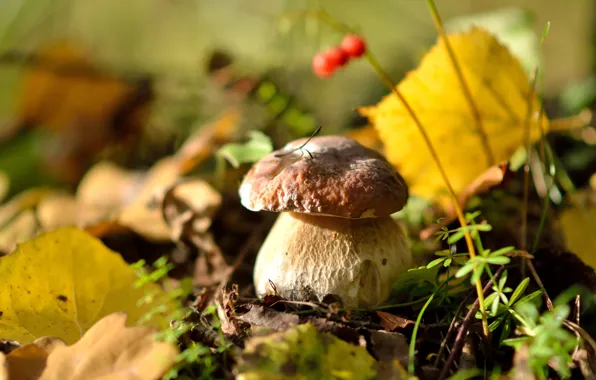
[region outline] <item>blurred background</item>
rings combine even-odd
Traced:
[[[387,91],[364,60],[324,81],[311,74],[311,59],[316,52],[341,41],[343,37],[315,19],[299,18],[301,9],[322,9],[360,31],[396,82],[415,67],[436,38],[436,32],[424,1],[404,0],[268,0],[125,0],[3,0],[0,4],[0,169],[11,178],[10,194],[35,185],[57,183],[74,186],[92,163],[107,157],[126,167],[147,168],[161,156],[174,152],[190,134],[233,108],[241,110],[241,126],[230,139],[242,139],[248,130],[263,129],[273,136],[276,145],[292,138],[311,133],[317,125],[323,125],[325,135],[365,125],[355,110],[358,106],[375,104]],[[568,116],[592,104],[596,96],[595,57],[596,29],[596,3],[592,0],[443,0],[436,3],[449,31],[475,24],[489,28],[516,54],[528,71],[541,62],[543,94],[550,117]],[[594,158],[584,150],[576,166],[584,168]],[[544,42],[540,61],[539,43],[548,20],[552,24]]]

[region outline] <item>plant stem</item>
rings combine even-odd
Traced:
[[[457,201],[457,197],[436,151],[424,127],[411,106],[399,90],[385,70],[381,66],[373,54],[369,51],[365,54],[369,62],[378,75],[389,89],[397,96],[418,128],[432,156],[447,187],[452,200],[455,212],[460,223],[464,230],[467,225],[462,209]],[[480,307],[482,318],[483,332],[488,339],[490,333],[488,328],[488,324],[482,289],[482,284],[479,278],[475,283],[477,295],[480,302]],[[464,236],[470,258],[474,258],[476,254],[473,241],[469,231],[465,230]]]
[[[488,166],[493,166],[495,162],[493,153],[489,143],[488,136],[484,128],[480,112],[474,100],[469,86],[464,77],[460,66],[457,60],[454,52],[448,39],[441,19],[435,4],[434,0],[425,0],[428,6],[436,28],[440,37],[443,41],[461,86],[469,107],[472,113],[476,126],[478,132],[487,157]]]
[[[413,330],[409,348],[408,361],[408,372],[410,377],[414,377],[415,367],[415,355],[416,339],[419,326],[420,326],[422,317],[427,308],[430,304],[434,298],[435,294],[434,292],[429,298],[422,308],[418,314]]]

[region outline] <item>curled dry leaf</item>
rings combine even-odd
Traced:
[[[524,134],[528,123],[531,141],[536,141],[540,136],[540,126],[548,131],[548,120],[544,115],[540,121],[537,116],[540,106],[536,96],[531,96],[531,88],[526,74],[520,64],[499,41],[485,30],[473,27],[469,32],[450,34],[448,38],[480,115],[482,131],[478,130],[476,121],[465,96],[442,39],[429,52],[416,70],[408,74],[397,87],[411,106],[425,128],[434,146],[455,191],[458,195],[489,167],[507,160],[524,142]],[[360,109],[361,114],[368,117],[377,130],[385,146],[385,152],[389,161],[396,166],[409,185],[411,194],[436,201],[445,208],[450,201],[444,182],[415,123],[395,94],[390,94],[375,106]]]
[[[150,283],[141,288],[134,287],[137,276],[131,267],[116,253],[105,247],[100,241],[84,232],[68,226],[42,235],[21,245],[12,253],[0,258],[0,277],[4,283],[0,290],[0,338],[29,343],[37,338],[45,336],[56,336],[68,343],[74,342],[101,317],[117,311],[128,311],[131,322],[135,322],[151,309],[150,305],[137,306],[138,301],[148,292],[153,292],[158,299],[163,300],[168,313],[171,308],[163,292],[157,285]],[[159,314],[150,323],[155,326],[163,326],[164,322]]]
[[[125,327],[126,313],[114,313],[104,317],[96,323],[84,334],[82,338],[71,346],[67,346],[59,340],[45,338],[19,348],[5,356],[0,353],[0,363],[4,360],[4,366],[0,367],[0,379],[52,380],[56,379],[73,380],[113,379],[146,380],[159,379],[175,361],[178,349],[167,343],[153,341],[154,330],[146,327]]]
[[[180,176],[180,161],[174,157],[167,157],[157,162],[146,174],[121,169],[111,163],[100,163],[85,176],[77,192],[77,199],[85,215],[81,223],[86,229],[98,232],[107,231],[124,227],[134,231],[148,239],[158,241],[178,240],[183,217],[192,213],[194,227],[203,232],[209,228],[213,216],[221,204],[221,195],[206,182],[197,178],[190,178],[181,183]],[[187,205],[183,210],[168,210],[169,220],[165,220],[161,205],[164,201],[164,196],[169,192],[178,205]],[[107,222],[112,223],[112,228],[94,228]]]
[[[415,325],[414,321],[385,312],[381,311],[376,311],[376,314],[379,316],[381,325],[389,332],[394,331],[398,329],[407,327],[409,325]]]

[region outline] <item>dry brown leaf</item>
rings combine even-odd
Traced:
[[[29,344],[20,347],[12,351],[6,356],[0,353],[0,363],[4,362],[4,365],[0,365],[0,380],[32,380],[39,379],[46,365],[48,354],[48,352],[42,348],[34,344]]]
[[[143,173],[125,170],[110,162],[100,162],[91,168],[82,179],[77,189],[76,196],[77,201],[83,209],[81,216],[81,221],[85,224],[91,224],[112,219],[124,205],[132,203],[143,183],[144,176]]]
[[[172,227],[181,227],[177,225],[170,226],[165,220],[160,206],[167,191],[179,181],[179,162],[173,158],[169,157],[158,162],[149,172],[146,180],[135,201],[122,209],[118,218],[119,223],[148,238],[159,241],[176,240],[176,234],[181,232]],[[174,187],[174,196],[181,202],[185,203],[188,207],[187,211],[191,211],[195,216],[204,214],[207,219],[197,218],[197,227],[206,230],[210,225],[210,219],[221,204],[221,195],[208,184],[200,179],[190,179]]]
[[[45,198],[37,205],[36,214],[41,228],[45,230],[50,230],[65,226],[76,226],[79,222],[79,215],[80,207],[75,198],[69,194],[65,193],[56,193]]]
[[[380,311],[376,311],[376,314],[380,317],[380,322],[384,329],[390,332],[394,331],[400,328],[404,328],[409,325],[414,325],[414,322],[405,318],[394,315],[386,312]]]
[[[71,346],[67,346],[54,338],[40,338],[36,342],[20,347],[6,356],[0,354],[0,365],[0,379],[37,380],[109,380],[119,379],[134,380],[150,380],[159,379],[175,361],[177,349],[170,344],[153,340],[154,331],[146,327],[125,327],[126,313],[113,313],[100,320],[84,334],[80,340]]]

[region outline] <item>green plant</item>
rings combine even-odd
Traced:
[[[138,302],[155,306],[140,320],[150,319],[155,314],[163,313],[166,307],[166,303],[174,303],[179,306],[165,318],[170,322],[169,327],[155,334],[155,339],[179,346],[182,350],[177,357],[176,364],[164,375],[163,380],[180,379],[210,379],[212,374],[217,370],[216,355],[221,354],[225,359],[226,352],[231,345],[225,341],[215,305],[211,305],[199,314],[201,318],[197,318],[198,312],[187,306],[182,306],[184,302],[192,292],[192,285],[190,279],[181,280],[180,286],[170,289],[166,293],[166,299],[155,298],[155,294],[148,293]],[[140,286],[149,282],[159,284],[167,280],[169,271],[173,268],[173,264],[168,262],[168,258],[164,256],[155,261],[152,266],[153,270],[147,270],[145,261],[141,260],[131,266],[136,270],[139,277],[135,285]],[[194,330],[203,328],[206,321],[210,321],[206,328],[217,333],[217,347],[213,349],[205,344],[191,340],[190,335]]]
[[[518,351],[524,346],[528,349],[529,366],[539,379],[547,379],[548,368],[552,367],[562,378],[567,378],[571,375],[569,366],[572,362],[571,353],[579,343],[577,338],[563,327],[570,311],[568,304],[557,304],[552,311],[547,311],[541,315],[537,306],[529,301],[517,305],[512,313],[518,324],[517,332],[525,336],[505,340],[503,343],[513,347]]]

